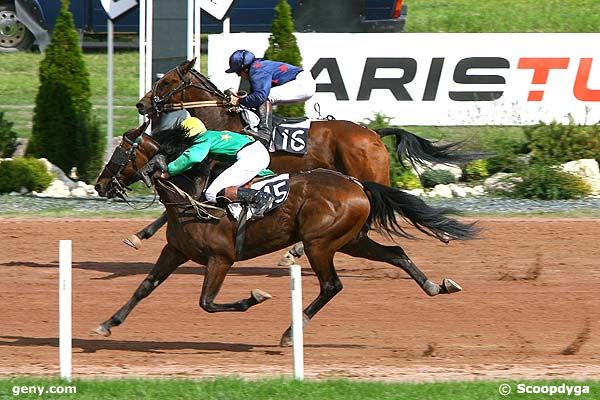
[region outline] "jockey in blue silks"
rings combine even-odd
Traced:
[[[272,105],[277,104],[304,102],[309,99],[316,93],[316,83],[311,74],[301,68],[286,63],[257,58],[252,52],[245,50],[237,50],[229,57],[229,64],[230,68],[226,70],[227,74],[235,72],[239,76],[250,81],[251,91],[247,96],[243,97],[232,96],[232,104],[258,109],[260,120],[258,128],[258,136],[267,140],[271,137],[272,125]]]

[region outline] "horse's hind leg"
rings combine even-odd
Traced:
[[[160,217],[144,228],[140,231],[133,235],[128,236],[127,238],[123,240],[123,243],[137,250],[141,248],[141,240],[150,239],[167,221],[167,216],[165,211]]]
[[[355,257],[359,257],[375,261],[385,262],[401,268],[430,296],[434,296],[440,294],[448,294],[458,292],[463,289],[451,279],[444,279],[440,285],[431,282],[426,276],[412,261],[406,254],[402,248],[398,246],[384,246],[374,241],[364,234],[343,247],[339,251]]]
[[[166,280],[177,267],[186,262],[188,258],[171,246],[168,243],[163,249],[155,266],[136,290],[128,302],[124,305],[108,320],[103,323],[93,331],[103,336],[110,336],[112,327],[120,325],[127,317],[130,313],[141,300],[146,297],[165,280]]]
[[[320,288],[319,295],[303,310],[303,324],[305,325],[338,293],[342,290],[343,286],[335,270],[333,259],[333,253],[321,249],[309,248],[306,253],[311,265],[319,280]],[[283,334],[280,342],[280,346],[290,346],[292,343],[292,328],[291,324]]]
[[[203,286],[199,302],[201,308],[210,313],[219,312],[234,311],[243,312],[253,306],[263,302],[271,298],[271,295],[259,289],[252,290],[249,298],[243,299],[232,303],[218,304],[214,302],[221,288],[227,273],[231,265],[231,262],[216,257],[209,259],[207,264]]]

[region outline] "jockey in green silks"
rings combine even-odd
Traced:
[[[177,158],[167,165],[167,170],[162,172],[160,176],[165,179],[172,175],[179,174],[188,170],[196,163],[202,162],[207,156],[224,161],[233,161],[232,165],[220,174],[209,186],[206,190],[205,195],[208,201],[217,203],[218,198],[226,198],[231,201],[242,201],[254,205],[255,209],[253,215],[260,217],[273,205],[274,197],[271,193],[240,187],[258,175],[262,176],[274,173],[267,169],[270,162],[270,157],[266,148],[259,142],[250,136],[234,132],[207,130],[201,120],[195,117],[189,117],[180,124],[186,130],[189,137],[196,137],[192,145]]]

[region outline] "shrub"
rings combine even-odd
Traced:
[[[421,188],[422,186],[419,178],[412,169],[403,169],[400,173],[396,173],[392,178],[392,186],[397,188],[410,190],[411,189]]]
[[[18,159],[8,160],[0,162],[0,193],[7,193],[19,191],[24,187],[29,191],[42,191],[48,188],[53,180],[53,176],[47,170],[46,166],[39,160],[32,158],[16,158]]]
[[[55,24],[51,42],[40,65],[40,85],[36,100],[33,122],[32,136],[28,149],[28,156],[45,157],[64,171],[70,171],[72,167],[76,167],[83,178],[89,181],[97,175],[97,167],[101,165],[105,144],[97,124],[92,118],[91,94],[88,72],[84,62],[78,34],[75,28],[72,15],[68,10],[69,0],[63,0],[61,10]]]
[[[16,145],[17,135],[12,129],[13,123],[8,121],[4,119],[4,113],[0,111],[0,158],[7,158],[11,157],[16,149]]]
[[[529,141],[529,147],[531,151],[531,162],[549,165],[555,165],[578,159],[591,158],[600,159],[600,124],[585,126],[577,125],[572,122],[566,125],[560,124],[555,122],[548,124],[544,123],[537,125],[525,128],[525,134]]]
[[[464,175],[467,181],[479,181],[489,177],[489,174],[487,166],[487,159],[481,159],[479,160],[475,160],[470,162],[465,166],[463,175]]]
[[[280,0],[274,10],[275,13],[271,28],[271,34],[269,37],[269,45],[264,55],[267,59],[284,62],[297,66],[302,66],[302,57],[294,33],[295,29],[290,6],[286,0]],[[304,116],[305,112],[304,103],[300,104],[279,105],[276,110],[279,115],[290,117]]]
[[[488,144],[489,151],[493,152],[494,156],[487,159],[487,168],[490,175],[500,172],[509,173],[515,173],[525,167],[525,165],[521,158],[527,153],[528,149],[525,141],[509,138],[498,137],[492,142]]]
[[[590,193],[590,187],[583,179],[578,176],[564,172],[558,167],[538,164],[530,167],[522,171],[519,175],[523,180],[517,183],[512,191],[507,195],[517,198],[522,198],[546,200],[555,200],[579,198],[586,196]]]
[[[440,170],[433,169],[429,170],[425,170],[420,176],[421,182],[424,188],[431,188],[439,184],[448,184],[456,182],[456,178],[450,171],[446,170]]]

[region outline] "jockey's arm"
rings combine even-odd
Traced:
[[[205,159],[209,152],[211,147],[211,141],[201,141],[191,146],[186,150],[177,158],[167,165],[167,172],[171,175],[176,175],[191,169],[194,164],[201,162]]]
[[[272,83],[271,81],[272,77],[267,71],[257,71],[250,76],[250,81],[252,89],[252,92],[242,99],[240,100],[240,104],[246,107],[257,108],[267,100],[271,89]]]

